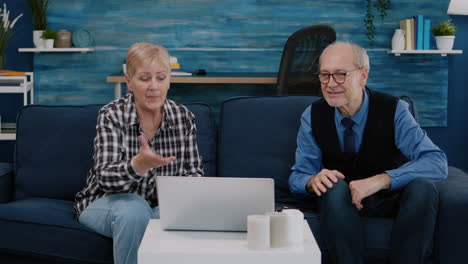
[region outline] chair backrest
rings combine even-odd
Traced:
[[[52,198],[68,200],[73,200],[76,193],[84,187],[89,169],[93,166],[93,141],[96,134],[96,123],[98,112],[102,105],[73,106],[52,106],[30,105],[22,108],[19,113],[17,121],[17,135],[15,151],[15,200],[33,197]],[[214,120],[211,114],[211,108],[205,104],[195,103],[185,105],[195,115],[197,128],[197,140],[200,154],[203,158],[205,171],[207,175],[213,176],[216,171],[216,130]]]
[[[320,83],[316,74],[318,71],[318,60],[324,48],[336,40],[336,33],[331,27],[324,25],[313,25],[302,29],[292,34],[288,39],[284,47],[277,80],[277,87],[279,94],[285,95],[288,94],[302,94],[321,95]]]
[[[218,146],[218,174],[222,177],[258,177],[273,178],[275,182],[275,199],[277,203],[294,203],[296,199],[290,194],[288,180],[295,157],[297,135],[300,124],[300,117],[303,112],[311,103],[320,98],[316,96],[282,96],[278,97],[240,97],[227,100],[222,103]]]

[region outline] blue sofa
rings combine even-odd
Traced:
[[[73,206],[74,195],[84,186],[88,170],[92,166],[93,142],[97,113],[101,105],[77,106],[49,106],[31,105],[21,109],[17,121],[17,135],[14,166],[7,164],[0,164],[0,263],[112,263],[112,240],[93,232],[76,221]],[[302,209],[320,246],[319,221],[312,201],[301,201],[289,194],[288,177],[293,163],[300,114],[318,97],[306,96],[288,96],[283,97],[246,97],[227,100],[222,104],[218,127],[209,105],[195,103],[186,105],[196,116],[199,149],[204,162],[206,176],[235,177],[264,177],[275,178],[276,205]],[[460,170],[450,167],[448,180],[437,184],[440,194],[440,209],[432,257],[433,263],[460,263],[465,261],[465,248],[468,232],[468,209],[468,176]],[[370,218],[366,220],[366,263],[386,263],[389,255],[389,243],[393,219]],[[326,250],[322,245],[323,263],[327,263]]]

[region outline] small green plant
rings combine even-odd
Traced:
[[[456,27],[452,22],[450,19],[449,20],[440,22],[437,26],[433,27],[431,31],[434,36],[454,36],[456,32]]]
[[[31,10],[33,22],[33,26],[35,30],[45,30],[47,26],[47,18],[46,14],[49,4],[49,0],[28,0],[28,3]]]
[[[42,39],[56,39],[57,33],[54,31],[50,29],[46,29],[42,34]]]

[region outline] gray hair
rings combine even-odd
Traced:
[[[128,76],[132,77],[135,72],[137,67],[144,64],[159,63],[170,71],[170,56],[167,50],[162,46],[144,42],[142,43],[136,43],[131,46],[128,51],[126,60]]]
[[[365,49],[362,47],[356,44],[350,42],[344,41],[339,41],[332,43],[325,48],[322,52],[319,61],[319,66],[321,62],[322,55],[326,52],[331,48],[335,46],[344,45],[350,45],[352,48],[354,55],[354,63],[356,67],[361,68],[367,68],[370,72],[370,68],[369,57]]]

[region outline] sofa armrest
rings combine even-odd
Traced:
[[[449,167],[448,174],[448,178],[444,181],[437,183],[439,194],[439,207],[438,222],[436,232],[436,236],[435,252],[441,264],[450,263],[458,263],[466,261],[466,246],[468,242],[468,175],[461,170],[453,167]]]
[[[8,163],[0,163],[0,203],[4,203],[8,202],[12,200],[13,190],[13,168],[12,164]]]

